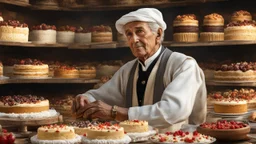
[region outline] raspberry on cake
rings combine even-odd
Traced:
[[[241,63],[237,63],[225,64],[223,65],[214,72],[214,78],[215,80],[226,81],[252,81],[256,79],[256,74],[255,69],[256,71],[256,67],[255,63],[249,62],[251,63],[243,62],[239,62]]]
[[[57,29],[57,42],[60,43],[65,43],[67,44],[74,43],[75,39],[75,35],[76,27],[71,26],[67,25],[66,26],[62,26]]]
[[[13,20],[10,20],[6,21],[0,21],[0,41],[15,42],[28,42],[29,31],[28,26],[28,25],[24,23],[20,23],[19,21]]]
[[[94,66],[86,65],[79,68],[79,77],[82,78],[88,79],[92,79],[96,78],[96,68]]]
[[[216,13],[214,13],[204,16],[202,31],[200,34],[200,40],[203,41],[220,41],[224,40],[224,18],[220,15]]]
[[[92,42],[111,42],[113,41],[112,34],[112,30],[110,26],[107,26],[101,25],[99,26],[94,26],[91,28],[92,34]]]
[[[123,127],[125,132],[128,133],[139,133],[148,132],[149,130],[148,126],[148,122],[147,121],[139,120],[127,120],[119,123],[120,127]]]
[[[32,27],[31,36],[30,35],[31,40],[33,43],[44,44],[55,44],[56,42],[56,27],[53,25],[48,25],[43,23],[43,24],[35,26]]]
[[[1,96],[0,99],[0,112],[7,113],[32,113],[45,111],[49,110],[49,101],[46,99],[45,99],[42,97],[31,95],[14,95],[12,96]]]
[[[243,10],[238,10],[240,11],[236,11],[232,14],[231,18],[231,22],[240,21],[245,21],[243,20],[250,21],[252,20],[252,14],[251,16],[250,12]]]
[[[31,59],[27,58],[29,59],[24,59],[19,61],[19,63],[15,64],[13,70],[13,77],[18,78],[46,78],[48,77],[48,73],[49,69],[47,64],[45,64],[40,61],[36,59]]]
[[[88,29],[86,29],[80,26],[80,27],[76,29],[75,38],[75,42],[78,43],[90,43],[91,41],[91,36],[92,38],[91,33],[92,32]]]
[[[88,129],[88,127],[92,126],[96,126],[101,123],[98,122],[96,121],[89,122],[91,121],[87,120],[85,121],[74,121],[69,123],[69,126],[73,127],[75,131],[75,133],[79,135],[83,135],[87,133]]]
[[[199,32],[198,24],[199,26],[198,21],[195,15],[193,14],[187,14],[183,15],[178,15],[173,22],[173,37],[174,41],[179,42],[194,42],[198,41],[198,30]]]
[[[69,66],[60,66],[59,68],[55,69],[54,73],[54,77],[61,78],[79,78],[79,72],[75,67]]]
[[[230,22],[226,27],[224,30],[224,36],[225,40],[256,40],[256,25],[255,21],[251,21],[245,20],[244,21],[240,21]]]

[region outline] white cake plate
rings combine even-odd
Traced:
[[[37,137],[37,135],[34,136],[30,138],[32,144],[80,144],[81,142],[81,136],[77,135],[76,136],[74,139],[66,140],[39,140]]]
[[[118,140],[114,140],[108,139],[110,140],[94,139],[89,139],[83,136],[82,139],[82,144],[127,144],[131,142],[131,138],[127,135],[125,135],[123,139]]]

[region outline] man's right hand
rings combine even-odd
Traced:
[[[89,101],[86,96],[84,96],[80,94],[78,95],[77,95],[73,101],[72,108],[72,113],[75,114],[76,114],[77,111],[82,108],[87,104],[89,103]]]

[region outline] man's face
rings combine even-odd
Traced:
[[[146,22],[129,22],[131,23],[127,23],[124,27],[125,34],[127,38],[128,42],[128,43],[133,54],[133,55],[141,60],[144,60],[151,56],[156,52],[159,47],[159,46],[157,43],[157,34],[153,33],[150,28]]]

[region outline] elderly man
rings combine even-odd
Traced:
[[[191,124],[199,124],[205,121],[206,115],[206,89],[203,74],[197,63],[193,58],[177,52],[173,52],[161,45],[164,37],[164,31],[166,28],[166,24],[163,20],[162,14],[159,10],[152,8],[142,8],[129,13],[121,17],[116,23],[116,27],[119,33],[126,35],[130,49],[136,58],[122,66],[109,81],[96,90],[90,90],[83,94],[78,95],[74,101],[72,109],[77,116],[81,115],[85,118],[123,121],[129,119],[131,120],[136,119],[148,121],[151,126],[161,129],[166,128],[173,131],[179,129],[183,123],[189,122]]]

